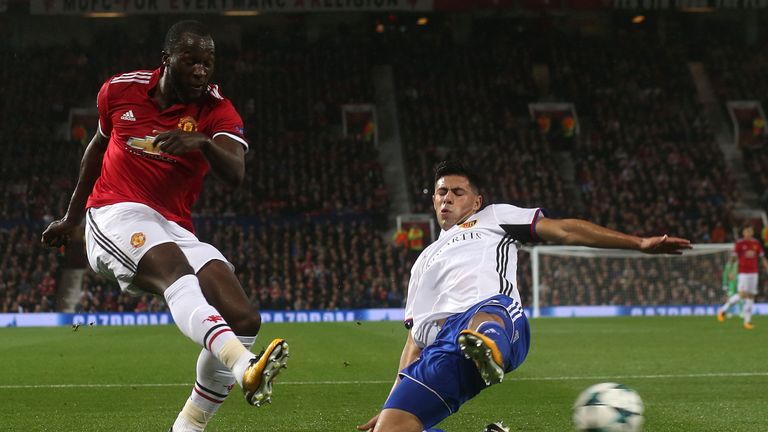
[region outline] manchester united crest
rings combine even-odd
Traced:
[[[197,122],[192,116],[186,116],[181,118],[180,119],[177,126],[177,128],[185,132],[197,132]]]
[[[133,234],[132,235],[130,241],[131,245],[135,248],[137,248],[141,247],[145,244],[146,238],[143,232],[138,232]]]

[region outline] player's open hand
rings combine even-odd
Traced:
[[[642,238],[640,250],[645,253],[652,254],[673,254],[680,255],[685,250],[692,248],[690,241],[686,239],[666,235],[662,236]]]
[[[379,414],[377,414],[373,417],[367,422],[361,425],[356,426],[357,430],[360,431],[372,431],[376,425],[378,420]]]
[[[164,153],[171,155],[179,155],[190,152],[201,150],[206,146],[211,144],[207,136],[198,132],[186,132],[179,129],[167,131],[162,132],[158,131],[153,131],[156,135],[152,145],[156,149]]]
[[[66,244],[74,231],[80,224],[69,221],[66,217],[61,219],[53,221],[42,234],[41,243],[44,245],[52,247],[59,247]]]

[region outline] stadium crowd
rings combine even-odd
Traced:
[[[763,78],[763,73],[768,66],[768,54],[763,43],[757,43],[751,46],[741,46],[713,40],[711,44],[712,49],[706,51],[704,60],[710,75],[713,89],[721,101],[756,101],[761,103],[764,110],[768,101],[768,86]],[[759,194],[763,207],[768,209],[768,131],[766,124],[765,112],[756,111],[746,118],[735,117],[745,123],[740,129],[739,134],[747,136],[739,138],[745,167],[755,189]]]
[[[739,198],[712,133],[699,108],[681,50],[650,39],[616,38],[611,41],[573,37],[542,40],[511,34],[491,25],[477,25],[468,40],[460,42],[444,29],[388,35],[376,40],[339,33],[312,43],[301,39],[282,40],[265,30],[243,35],[249,43],[219,47],[216,80],[242,113],[251,145],[247,158],[245,186],[233,193],[216,181],[208,181],[194,212],[200,238],[217,246],[236,266],[241,283],[253,302],[263,309],[311,309],[401,306],[405,295],[412,256],[383,237],[389,215],[389,198],[376,148],[369,136],[341,134],[341,104],[374,102],[374,87],[370,70],[375,62],[393,65],[400,124],[413,212],[431,213],[432,165],[447,156],[468,160],[486,176],[488,202],[507,202],[522,206],[545,206],[556,215],[581,217],[640,235],[670,231],[698,242],[731,242],[732,207]],[[146,36],[137,42],[108,29],[88,46],[68,42],[63,48],[31,46],[20,50],[0,41],[0,77],[15,83],[0,103],[0,113],[10,126],[0,130],[0,138],[9,143],[0,162],[0,239],[3,311],[53,310],[62,261],[58,253],[38,247],[39,229],[21,221],[44,223],[62,215],[74,182],[83,144],[94,131],[67,140],[55,139],[54,125],[65,120],[70,108],[91,105],[100,83],[114,73],[157,65],[155,41]],[[583,292],[547,279],[545,304],[655,302],[710,302],[720,294],[700,289],[699,278],[658,295],[636,293],[642,284],[630,274],[618,277],[613,265],[579,266],[556,264],[559,274],[585,273],[600,289],[581,282]],[[83,280],[77,311],[153,311],[165,308],[161,301],[149,296],[134,298],[121,294],[115,284],[87,271]],[[538,101],[573,101],[579,116],[580,134],[563,143],[544,134],[530,117],[527,104]],[[569,196],[554,150],[567,154],[574,162],[578,197]],[[521,293],[530,296],[530,265],[521,253]],[[767,172],[768,157],[749,158],[756,171]],[[624,271],[636,274],[666,270],[627,266]],[[696,271],[695,275],[717,274],[714,264]],[[542,80],[540,67],[545,64],[549,79]],[[674,273],[677,281],[694,275]],[[616,293],[631,288],[624,298]]]
[[[727,232],[733,225],[732,207],[739,197],[723,155],[696,99],[696,92],[685,61],[686,52],[676,45],[641,37],[607,41],[573,38],[561,41],[554,47],[552,64],[554,92],[564,99],[576,101],[580,111],[583,107],[588,120],[572,152],[577,168],[577,179],[590,220],[637,234],[674,232],[697,242],[712,242],[711,233],[719,223],[725,225]]]
[[[57,279],[59,275],[59,255],[58,251],[45,248],[39,242],[39,226],[21,224],[8,228],[0,227],[0,313],[7,312],[52,312],[56,310],[57,292]]]
[[[709,305],[721,302],[725,294],[719,284],[724,266],[729,257],[729,252],[725,251],[691,258],[679,258],[672,260],[665,258],[652,258],[634,259],[614,257],[588,258],[570,256],[540,255],[540,291],[539,302],[541,307],[572,305],[654,306],[659,305]],[[532,289],[532,274],[530,270],[530,257],[528,252],[521,252],[518,275],[519,289],[524,302],[530,305]]]
[[[505,30],[483,25],[467,44],[458,44],[439,30],[413,35],[393,35],[390,42],[399,102],[399,121],[410,181],[410,189],[414,212],[431,213],[432,168],[439,160],[455,157],[470,161],[488,178],[486,194],[496,202],[514,203],[523,206],[534,206],[544,203],[563,214],[575,212],[563,194],[564,181],[554,160],[551,143],[538,135],[528,119],[528,103],[537,100],[536,86],[532,73],[531,48],[522,40],[516,39]]]

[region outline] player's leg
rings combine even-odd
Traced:
[[[736,310],[737,310],[736,314],[741,318],[743,319],[744,315],[744,301],[742,298],[735,306]]]
[[[385,408],[380,414],[374,432],[400,431],[405,432],[422,432],[424,429],[422,422],[416,415],[404,410],[391,408]]]
[[[741,296],[739,292],[730,296],[726,302],[720,307],[718,311],[717,316],[718,321],[723,322],[725,319],[725,315],[726,311],[736,304],[741,300]]]
[[[451,317],[443,324],[434,341],[423,350],[418,360],[400,372],[400,382],[395,387],[384,405],[384,409],[379,417],[375,431],[382,432],[437,430],[432,428],[446,418],[459,410],[460,406],[487,387],[473,362],[465,358],[457,344],[458,336],[468,325],[476,310],[472,310]]]
[[[740,275],[739,284],[739,288],[744,304],[743,310],[744,314],[743,321],[743,325],[745,329],[753,329],[754,327],[751,322],[754,303],[754,299],[757,293],[758,281],[758,276],[755,272],[754,274],[748,274]]]
[[[237,278],[227,263],[218,258],[205,263],[197,273],[203,293],[208,301],[217,309],[231,326],[238,338],[246,348],[250,349],[255,340],[261,324],[260,314],[251,305]],[[195,381],[191,394],[182,410],[177,417],[173,427],[173,432],[202,430],[215,414],[230,392],[235,382],[235,377],[222,363],[203,348],[198,358]],[[202,252],[190,252],[190,248],[184,247],[185,253],[194,265]],[[273,380],[276,374],[261,379]],[[194,249],[200,251],[200,247]]]
[[[138,268],[132,284],[149,292],[164,295],[177,327],[188,337],[209,351],[229,369],[233,372],[239,383],[243,385],[242,379],[254,356],[237,338],[231,328],[218,311],[208,303],[202,292],[198,279],[180,248],[174,243],[161,243],[146,251],[138,264]]]
[[[176,432],[192,432],[203,431],[223,403],[236,382],[235,378],[231,371],[207,350],[203,349],[199,355],[196,366],[196,379],[191,393],[174,422],[171,431]],[[240,337],[237,337],[249,348],[249,344]]]
[[[507,325],[499,315],[481,311],[474,315],[468,328],[459,335],[458,343],[460,348],[467,358],[473,360],[487,385],[495,384],[503,381],[505,366],[505,354],[509,353],[511,345],[506,329]]]
[[[725,315],[727,319],[732,316],[735,309],[739,309],[739,313],[743,301],[740,301],[728,308]],[[729,282],[727,292],[727,299],[730,299],[733,295],[738,293],[737,289],[737,285]]]
[[[433,427],[458,410],[460,405],[476,395],[484,386],[479,376],[470,363],[460,355],[454,344],[453,353],[438,352],[422,352],[422,357],[415,363],[403,370],[400,375],[400,381],[388,398],[378,418],[374,432],[407,432],[440,431]]]
[[[123,289],[130,292],[140,290],[163,295],[166,299],[177,327],[188,337],[208,350],[234,373],[238,382],[243,385],[245,376],[258,360],[238,339],[216,309],[209,304],[203,295],[197,278],[188,260],[175,241],[174,229],[179,226],[169,222],[155,211],[144,205],[133,203],[122,203],[87,211],[86,239],[88,243],[89,262],[94,269],[117,279]]]
[[[228,322],[236,334],[246,336],[257,336],[261,326],[261,317],[258,311],[251,304],[238,279],[228,264],[216,258],[204,264],[197,274],[204,295],[208,302],[216,308]]]
[[[226,320],[241,338],[255,338],[261,326],[261,315],[251,304],[234,272],[234,268],[218,250],[209,244],[201,242],[189,232],[179,227],[177,235],[181,247],[200,279],[204,295],[213,306],[220,311]],[[280,337],[271,341],[259,356],[259,360],[249,371],[248,384],[244,387],[247,400],[252,404],[259,405],[271,402],[272,383],[282,368],[286,368],[289,354],[287,342]]]
[[[473,361],[487,385],[501,382],[505,373],[515,369],[523,362],[527,355],[529,347],[529,328],[527,320],[519,304],[514,299],[501,297],[492,299],[489,303],[482,305],[472,317],[468,324],[466,329],[461,332],[458,338],[458,344],[465,356]]]
[[[753,274],[745,275],[743,289],[742,291],[744,303],[743,311],[744,313],[743,324],[744,328],[750,330],[754,328],[753,324],[751,322],[754,304],[754,300],[758,291],[758,274]]]
[[[750,330],[754,328],[754,326],[751,322],[753,312],[754,304],[754,296],[748,295],[744,300],[744,304],[743,311],[744,319],[743,324],[744,328]]]

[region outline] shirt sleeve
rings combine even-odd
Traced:
[[[230,101],[226,99],[220,101],[211,113],[210,128],[210,134],[211,138],[215,138],[221,134],[241,143],[248,152],[249,146],[244,134],[244,128],[242,119]]]
[[[509,235],[514,239],[523,242],[536,242],[541,240],[536,233],[535,226],[539,218],[542,214],[542,208],[522,208],[511,205],[503,204],[492,205],[493,212],[500,227]]]
[[[108,100],[110,79],[103,84],[97,96],[97,107],[99,115],[98,127],[98,131],[103,137],[109,138],[113,127],[111,117],[109,113],[109,105]]]

